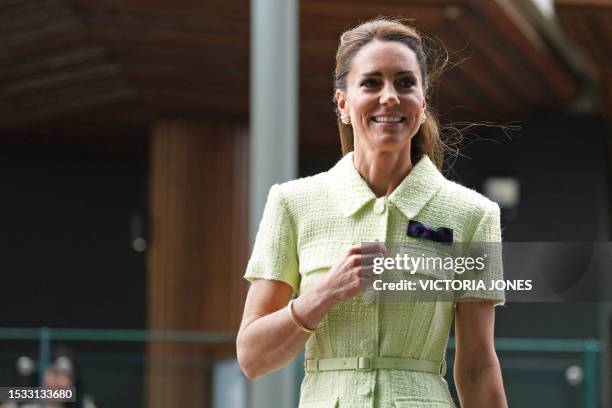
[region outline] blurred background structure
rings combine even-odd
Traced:
[[[0,226],[1,266],[4,278],[0,314],[0,386],[39,384],[55,345],[68,346],[79,360],[79,377],[98,407],[286,407],[296,403],[301,371],[299,360],[279,373],[251,382],[244,378],[235,364],[234,337],[239,326],[247,285],[242,276],[268,189],[273,183],[329,169],[340,156],[332,94],[332,69],[340,33],[359,22],[382,14],[410,17],[419,31],[447,46],[453,65],[432,91],[432,102],[443,125],[484,122],[517,127],[510,138],[497,127],[478,127],[466,132],[468,142],[446,176],[495,198],[501,205],[505,241],[610,242],[610,199],[612,91],[612,2],[608,0],[181,0],[6,0],[0,4]],[[578,303],[512,303],[497,309],[496,335],[510,406],[610,407],[612,311],[608,302]],[[601,290],[612,292],[610,278],[601,282]]]

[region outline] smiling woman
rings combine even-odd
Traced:
[[[422,75],[414,51],[399,42],[382,41],[377,39],[370,42],[361,49],[353,59],[352,67],[347,76],[345,90],[337,89],[336,98],[346,122],[352,126],[355,145],[364,144],[378,145],[381,149],[396,151],[406,157],[410,155],[410,143],[412,136],[416,134],[421,124],[421,117],[425,116],[426,105],[422,83]]]
[[[455,380],[463,407],[505,408],[506,404],[499,365],[493,345],[494,305],[505,304],[504,290],[486,292],[468,287],[452,292],[450,300],[421,302],[406,300],[399,302],[382,301],[373,285],[379,275],[374,272],[374,260],[386,256],[385,242],[414,244],[426,234],[409,234],[409,224],[427,226],[432,231],[446,231],[444,244],[467,242],[499,242],[501,238],[499,206],[480,194],[446,179],[441,172],[445,146],[440,139],[437,120],[427,101],[432,79],[444,64],[429,65],[419,34],[401,21],[379,18],[355,27],[342,35],[336,58],[334,101],[337,107],[343,157],[330,171],[271,187],[245,278],[252,282],[247,298],[242,323],[237,339],[238,363],[249,378],[256,378],[289,364],[305,345],[305,376],[301,387],[300,408],[365,407],[453,408],[455,404],[444,379],[446,347],[453,317],[456,321],[456,347]],[[482,280],[502,280],[501,259],[494,259]],[[450,270],[449,279],[458,271]]]
[[[439,49],[432,47],[428,50],[424,48],[421,37],[415,29],[402,23],[402,19],[387,19],[381,18],[370,21],[344,33],[341,37],[336,57],[334,105],[337,109],[340,138],[343,155],[353,150],[355,143],[359,143],[361,136],[370,136],[371,141],[377,140],[369,130],[377,130],[367,122],[374,121],[379,130],[387,130],[395,133],[396,141],[400,143],[412,138],[411,149],[411,158],[414,163],[425,152],[440,168],[444,155],[444,145],[440,140],[438,123],[434,111],[427,106],[428,92],[443,72],[448,61],[448,57],[443,47]],[[399,120],[401,125],[385,125],[390,121]],[[366,126],[358,120],[365,120]]]

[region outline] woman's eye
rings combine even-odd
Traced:
[[[368,79],[362,82],[362,86],[364,86],[368,88],[370,88],[377,85],[377,82],[375,80],[371,79]]]
[[[407,78],[405,78],[400,81],[401,86],[406,87],[411,87],[415,85],[416,84],[415,80]]]

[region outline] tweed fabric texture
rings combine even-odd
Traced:
[[[390,196],[377,198],[355,168],[350,152],[327,172],[273,186],[270,191],[245,275],[245,279],[271,279],[285,282],[299,295],[330,270],[350,246],[368,241],[420,243],[419,239],[407,236],[406,229],[409,221],[414,219],[427,225],[452,228],[455,242],[501,242],[500,213],[498,205],[477,192],[446,179],[427,156],[423,156]],[[457,291],[453,301],[425,302],[383,302],[375,296],[370,302],[360,295],[333,306],[306,343],[306,359],[367,356],[406,357],[440,362],[444,360],[455,305],[461,298],[478,297],[489,299],[497,305],[504,305],[505,299],[504,291]],[[455,407],[443,376],[422,372],[403,370],[380,369],[369,371],[333,371],[306,373],[301,387],[300,408],[356,407],[413,407],[418,408]],[[487,279],[503,279],[501,253],[489,260],[494,265],[487,269]]]

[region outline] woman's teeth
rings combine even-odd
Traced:
[[[399,117],[392,117],[376,116],[378,117],[373,117],[373,120],[376,122],[397,123],[403,121],[403,118]]]

